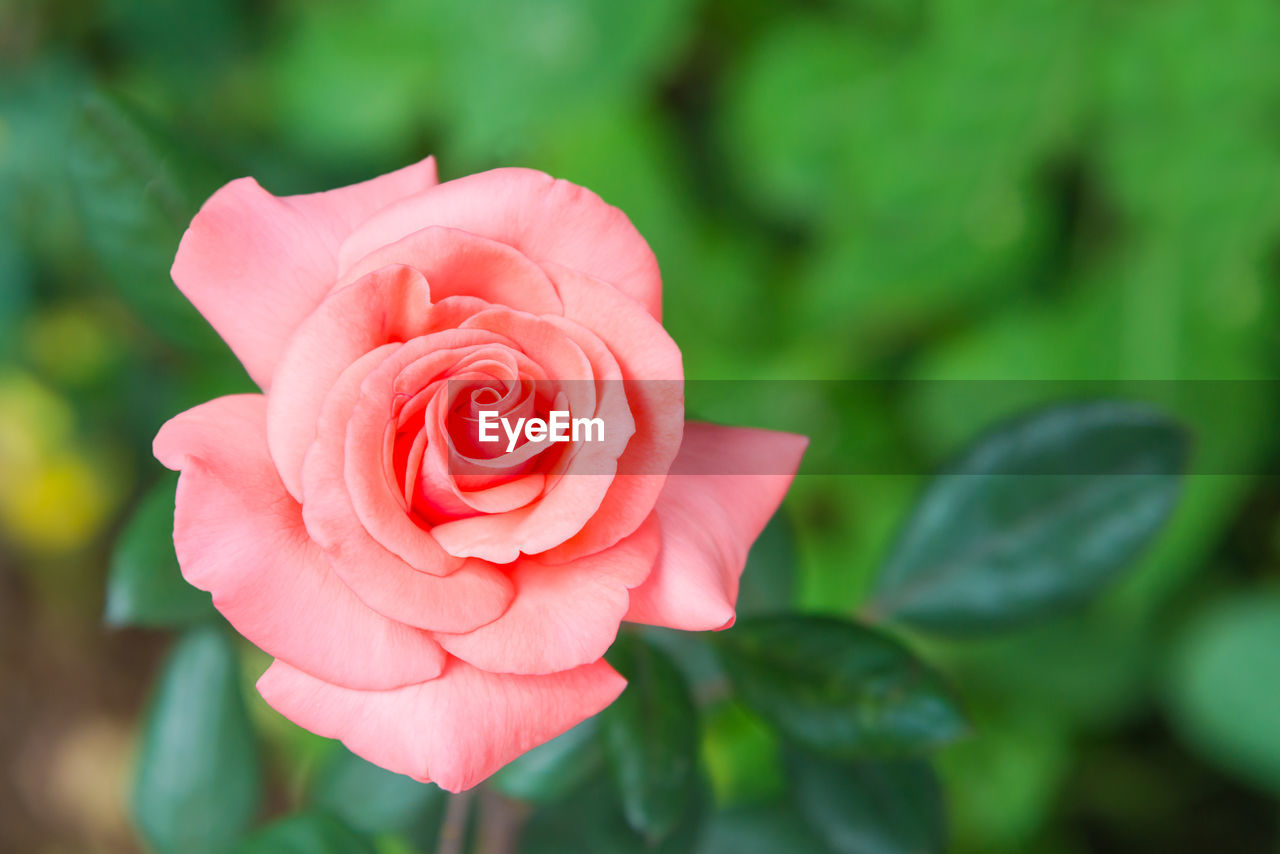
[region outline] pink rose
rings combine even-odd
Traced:
[[[788,489],[807,440],[791,434],[683,422],[682,355],[660,324],[661,283],[656,259],[624,214],[581,187],[524,169],[500,169],[439,184],[432,158],[372,181],[324,193],[276,198],[248,177],[227,184],[203,206],[180,243],[172,279],[234,351],[263,393],[221,397],[176,416],[159,430],[153,450],[163,464],[180,472],[173,534],[181,567],[238,631],[276,659],[257,684],[262,696],[283,715],[388,769],[456,791],[471,787],[515,757],[601,710],[621,693],[625,681],[602,658],[624,620],[691,630],[723,629],[733,623],[738,580],[751,544]],[[476,443],[476,409],[542,416],[550,405],[605,420],[605,441]],[[768,459],[769,474],[719,474]]]

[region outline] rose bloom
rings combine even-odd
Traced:
[[[256,685],[268,703],[289,719],[388,769],[456,791],[473,786],[514,758],[605,708],[626,684],[603,658],[623,620],[687,630],[723,629],[733,624],[738,582],[749,548],[791,484],[807,439],[789,434],[684,421],[681,353],[660,323],[661,283],[655,256],[624,214],[584,188],[526,169],[499,169],[439,184],[432,158],[373,180],[329,192],[277,198],[249,178],[232,181],[208,199],[183,237],[171,272],[175,283],[233,350],[262,392],[220,397],[177,415],[159,430],[153,449],[161,463],[179,472],[173,537],[182,572],[244,636],[276,659]],[[569,443],[476,443],[477,410],[545,418],[552,407],[606,421],[605,441]]]

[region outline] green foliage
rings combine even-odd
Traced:
[[[886,635],[849,621],[832,618],[787,616],[746,619],[723,637],[724,661],[742,700],[796,743],[821,754],[839,756],[887,756],[918,753],[947,743],[965,732],[966,724],[941,677]]]
[[[600,714],[600,725],[610,769],[620,795],[626,819],[633,829],[654,844],[672,834],[687,811],[698,783],[696,772],[697,716],[691,696],[680,671],[659,649],[638,639],[622,635],[610,650],[609,661],[629,682],[622,696]]]
[[[699,854],[774,854],[785,851],[794,854],[831,854],[826,845],[803,816],[791,804],[771,804],[764,806],[739,807],[721,812],[710,822],[700,847]]]
[[[489,784],[497,791],[509,797],[535,803],[552,803],[558,801],[581,785],[604,766],[596,718],[589,718],[556,738],[537,747],[505,766],[490,779]]]
[[[1186,463],[1188,438],[1175,422],[1149,409],[1118,403],[1104,402],[1064,406],[1038,413],[989,434],[930,484],[885,564],[869,610],[938,632],[974,632],[1024,623],[1085,602],[1129,562],[1166,521],[1179,493],[1179,475]]]
[[[837,762],[795,753],[789,763],[795,786],[794,795],[798,808],[833,852],[844,854],[923,854],[945,851],[946,841],[941,788],[931,766],[918,760]]]
[[[231,854],[374,854],[375,848],[369,839],[360,835],[331,814],[321,811],[311,811],[277,821],[254,833],[241,844],[232,850]]]
[[[164,667],[142,733],[133,794],[133,814],[146,839],[159,854],[217,854],[241,838],[259,810],[261,776],[255,744],[240,689],[235,652],[226,634],[216,627],[190,629],[174,647]]]
[[[779,511],[769,522],[751,548],[741,581],[736,608],[738,615],[750,615],[791,610],[795,600],[796,550],[794,529],[785,512]]]
[[[608,780],[603,778],[595,778],[556,805],[534,813],[525,825],[520,839],[519,854],[563,854],[567,852],[610,852],[614,854],[691,854],[701,838],[707,798],[701,788],[695,787],[678,822],[662,840],[647,839],[632,828]]]
[[[176,475],[167,475],[144,495],[117,541],[112,557],[107,587],[104,619],[108,624],[160,627],[181,626],[215,617],[209,595],[188,584],[182,577],[174,550],[172,536]]]
[[[446,794],[434,784],[424,784],[374,765],[355,755],[341,745],[335,745],[327,758],[314,773],[308,788],[308,801],[328,811],[354,829],[369,833],[403,833],[415,839],[432,840],[437,836],[445,805]]]
[[[181,235],[202,201],[217,185],[208,168],[193,163],[189,150],[148,126],[139,114],[114,97],[96,93],[86,97],[73,132],[69,155],[69,168],[85,227],[86,240],[120,294],[146,323],[148,329],[174,343],[212,353],[223,349],[205,322],[170,281],[168,273]]]
[[[1280,734],[1276,714],[1280,706],[1280,596],[1274,588],[1241,594],[1213,604],[1186,626],[1178,643],[1169,678],[1169,702],[1171,715],[1186,739],[1205,756],[1272,793],[1280,792]]]

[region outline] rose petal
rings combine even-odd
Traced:
[[[435,226],[423,228],[389,244],[380,246],[342,271],[343,281],[351,281],[374,270],[390,265],[408,265],[420,270],[430,282],[436,300],[451,296],[468,296],[478,298],[496,306],[504,306],[534,313],[561,313],[562,309],[558,293],[540,267],[520,252],[505,243],[456,229]]]
[[[519,755],[555,737],[610,704],[624,689],[626,681],[602,659],[571,670],[545,675],[492,674],[451,657],[439,679],[387,691],[365,692],[339,687],[314,678],[278,660],[258,680],[258,691],[273,708],[294,722],[320,735],[339,739],[356,754],[384,768],[457,792],[473,787]]]
[[[404,345],[387,344],[361,358],[343,374],[326,401],[316,439],[303,464],[303,480],[306,497],[302,514],[308,533],[323,549],[333,569],[363,602],[386,616],[417,627],[445,631],[467,631],[491,621],[504,612],[514,593],[509,579],[490,564],[453,558],[438,547],[429,533],[414,528],[414,552],[423,563],[411,565],[375,540],[357,517],[344,478],[344,452],[347,421],[362,380],[370,370]]]
[[[641,583],[653,568],[661,543],[657,520],[653,517],[636,532],[611,548],[566,564],[548,565],[526,557],[515,564],[511,575],[517,591],[511,607],[497,620],[466,634],[436,634],[437,638],[447,651],[487,671],[534,674],[565,670],[600,658],[612,643],[629,605],[628,589]]]
[[[430,225],[446,226],[486,237],[511,245],[538,263],[555,262],[607,282],[642,305],[654,318],[661,318],[661,280],[655,256],[625,214],[583,187],[529,169],[503,168],[459,178],[408,198],[378,214],[352,233],[341,250],[342,269],[350,269],[361,257]]]
[[[268,444],[282,479],[294,498],[302,500],[301,467],[307,450],[315,436],[315,425],[325,396],[338,376],[355,360],[382,344],[404,341],[429,330],[432,316],[442,310],[432,305],[428,283],[421,273],[408,267],[388,267],[374,272],[329,296],[299,325],[277,365],[268,406]],[[452,319],[456,323],[469,313],[463,303],[462,312]],[[473,302],[470,309],[477,310],[484,304]]]
[[[183,574],[192,585],[212,593],[214,604],[240,633],[270,654],[327,681],[358,689],[390,688],[430,679],[439,674],[446,656],[428,633],[385,618],[365,605],[335,575],[303,527],[299,506],[286,495],[264,445],[266,401],[258,394],[218,398],[174,417],[160,429],[154,444],[155,455],[168,467],[182,471],[177,492],[174,540]]]
[[[626,381],[626,394],[636,431],[617,463],[617,473],[593,518],[574,536],[546,553],[547,560],[565,561],[603,549],[633,532],[652,510],[665,481],[665,475],[679,451],[684,423],[683,368],[680,351],[661,325],[647,315],[637,303],[604,284],[560,265],[548,264],[548,270],[564,301],[566,319],[598,336],[616,360]]]
[[[662,528],[662,552],[650,578],[633,590],[626,620],[692,631],[726,628],[732,625],[739,581],[750,547],[785,496],[808,442],[806,437],[780,432],[688,422],[680,452],[657,503],[656,512]],[[763,470],[776,473],[720,474],[707,472],[759,472]]]
[[[321,193],[283,197],[272,196],[251,178],[236,179],[220,189],[205,203],[182,238],[171,272],[174,282],[227,343],[260,388],[268,389],[276,364],[292,331],[318,305],[337,280],[339,247],[356,226],[380,208],[437,184],[435,160],[429,159],[361,184]]]
[[[539,501],[502,513],[466,517],[437,524],[431,532],[444,549],[454,555],[510,563],[522,554],[537,554],[556,547],[578,533],[596,513],[609,489],[618,458],[628,446],[635,428],[620,386],[606,387],[598,410],[592,361],[559,317],[538,318],[509,310],[491,310],[467,319],[466,328],[483,328],[504,336],[543,365],[564,391],[566,404],[575,416],[601,416],[606,424],[604,442],[585,442],[573,447],[556,479],[550,483]],[[616,375],[616,362],[604,368]],[[656,322],[645,316],[645,323],[656,326]],[[581,327],[577,338],[587,339]]]

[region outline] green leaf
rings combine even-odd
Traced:
[[[942,852],[947,842],[941,789],[936,774],[927,762],[916,760],[838,762],[795,753],[789,761],[796,802],[814,830],[824,839],[832,851],[842,854],[925,854]]]
[[[1169,697],[1171,717],[1183,737],[1209,759],[1273,793],[1280,793],[1280,731],[1276,717],[1280,700],[1280,590],[1243,594],[1216,604],[1197,616],[1182,634],[1171,670]]]
[[[708,798],[701,784],[695,785],[688,796],[689,800],[677,823],[663,839],[650,841],[632,829],[617,798],[615,790],[603,776],[598,776],[557,804],[537,810],[525,825],[517,850],[522,854],[564,854],[568,852],[607,852],[611,854],[688,854],[694,850],[702,833]]]
[[[159,627],[182,626],[216,617],[209,595],[185,582],[178,565],[172,539],[176,475],[167,475],[144,495],[118,539],[112,554],[106,592],[105,620],[108,624]]]
[[[761,806],[740,807],[717,812],[708,823],[706,832],[698,849],[699,854],[777,854],[782,851],[791,854],[830,854],[830,850],[809,825],[808,820],[799,814],[792,804],[780,803]]]
[[[114,98],[96,93],[85,100],[70,139],[69,169],[88,244],[120,294],[150,330],[184,349],[210,353],[226,353],[211,329],[171,282],[169,272],[182,234],[205,197],[218,183],[209,167],[194,162],[186,150],[149,125],[139,113]]]
[[[659,842],[673,831],[689,804],[697,784],[696,769],[698,734],[697,713],[683,676],[666,655],[653,646],[635,638],[622,635],[609,651],[609,661],[629,681],[625,691],[599,717],[607,757],[630,825],[651,842]]]
[[[371,841],[353,830],[336,817],[326,812],[317,810],[307,812],[280,820],[255,833],[233,850],[237,854],[374,854],[375,849]]]
[[[443,816],[446,794],[434,784],[425,784],[375,765],[352,753],[345,746],[337,745],[316,772],[309,785],[308,794],[309,801],[328,810],[355,829],[370,833],[409,833],[416,839],[434,839]]]
[[[701,755],[717,804],[722,806],[769,801],[786,790],[780,755],[780,743],[777,733],[756,715],[734,699],[727,699],[703,710],[703,732]]]
[[[750,549],[746,566],[742,575],[736,609],[739,616],[788,610],[794,602],[796,583],[795,537],[793,528],[786,514],[780,509],[768,523]]]
[[[239,682],[236,655],[228,636],[212,626],[189,630],[172,651],[162,673],[142,735],[133,794],[134,817],[149,845],[161,854],[203,854],[222,851],[240,839],[258,810],[261,788],[259,761]]]
[[[1069,609],[1088,601],[1132,561],[1168,518],[1178,498],[1190,441],[1177,422],[1144,405],[1104,401],[1054,407],[1006,424],[986,436],[929,484],[880,573],[868,611],[936,632],[968,633],[1006,628]]]
[[[725,664],[742,700],[797,744],[819,752],[848,757],[914,754],[948,742],[965,732],[966,724],[940,677],[892,639],[876,631],[842,619],[823,617],[783,616],[744,620],[722,637]]]
[[[576,788],[602,767],[603,757],[598,736],[599,725],[596,718],[591,717],[556,738],[539,746],[515,759],[490,778],[489,783],[495,790],[509,797],[534,803],[551,803],[557,801]]]

